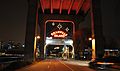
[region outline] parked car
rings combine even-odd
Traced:
[[[91,68],[98,69],[106,69],[115,65],[120,65],[120,57],[114,56],[110,56],[102,58],[97,58],[93,60],[92,59],[89,63],[89,67]]]

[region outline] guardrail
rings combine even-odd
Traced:
[[[23,57],[17,57],[13,56],[15,57],[11,56],[0,56],[0,69],[2,69],[9,65],[10,64],[14,62],[21,61],[23,60]]]

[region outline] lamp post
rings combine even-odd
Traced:
[[[95,45],[95,38],[93,38],[92,41],[92,59],[95,59],[96,57]]]
[[[96,53],[95,49],[96,51],[95,46],[95,38],[93,38],[89,37],[88,40],[93,42],[91,43],[92,45],[92,59],[95,59],[96,57]]]
[[[40,39],[40,36],[35,36],[34,47],[34,62],[36,59],[36,54],[37,46],[36,48],[37,44],[37,40]]]

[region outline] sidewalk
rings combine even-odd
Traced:
[[[91,61],[87,61],[75,60],[67,60],[69,61],[64,61],[65,63],[70,64],[83,66],[88,66],[88,63]]]
[[[117,69],[119,69],[120,71],[120,66],[116,65],[112,66],[112,68]]]

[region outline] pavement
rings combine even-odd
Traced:
[[[91,61],[87,61],[75,60],[67,60],[69,61],[64,61],[65,63],[75,65],[84,66],[88,66],[88,63]]]
[[[86,66],[79,66],[74,64],[74,62],[76,62],[78,65],[80,62],[77,63],[77,61],[74,61],[69,60],[68,62],[66,61],[64,61],[56,59],[48,59],[46,60],[42,60],[44,61],[37,62],[31,65],[29,65],[25,67],[15,70],[18,71],[96,71],[92,69],[91,69]],[[82,61],[81,61],[82,63],[84,62]]]
[[[113,65],[115,66],[112,66],[112,68],[120,70],[120,66],[117,65]]]

